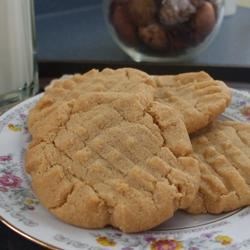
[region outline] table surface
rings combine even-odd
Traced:
[[[48,13],[44,9],[41,11],[43,4],[38,0],[40,12],[37,12],[36,19],[38,46],[38,57],[42,60],[87,60],[117,62],[118,61],[125,62],[131,60],[114,42],[109,34],[103,18],[102,5],[102,0],[88,1],[72,1],[79,4],[74,8],[69,8],[69,4],[64,1],[65,8],[57,9],[54,4]],[[220,31],[214,41],[207,50],[202,53],[193,60],[186,63],[195,65],[200,64],[223,65],[237,65],[250,67],[250,8],[244,7],[238,7],[235,15],[231,16],[225,17]],[[245,0],[241,0],[241,6],[247,6],[250,1]],[[46,1],[49,6],[49,0]]]

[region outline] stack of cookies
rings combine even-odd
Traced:
[[[28,128],[33,138],[26,152],[26,171],[32,176],[32,188],[42,204],[54,215],[65,222],[85,228],[101,228],[110,225],[124,232],[138,232],[153,228],[173,216],[176,210],[181,209],[191,213],[223,213],[250,204],[250,125],[229,121],[215,121],[230,103],[231,96],[230,90],[223,82],[215,80],[204,72],[180,74],[175,76],[151,76],[139,70],[128,68],[116,69],[92,70],[82,75],[75,75],[67,79],[56,80],[46,89],[45,93],[28,115]]]

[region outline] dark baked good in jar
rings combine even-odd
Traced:
[[[172,26],[178,24],[183,23],[189,20],[190,16],[195,13],[196,9],[192,3],[188,0],[163,0],[161,8],[159,12],[159,16],[161,23],[167,26]]]
[[[118,5],[114,5],[112,14],[111,19],[115,29],[119,36],[122,41],[129,45],[135,45],[137,42],[137,36],[136,29],[129,16],[126,6],[122,4],[116,4]]]
[[[212,30],[216,22],[216,18],[215,11],[211,2],[205,1],[199,9],[194,17],[193,22],[194,28],[194,32],[196,39],[196,41],[202,41]]]
[[[156,10],[156,6],[154,0],[130,0],[127,2],[128,10],[129,14],[133,23],[137,26],[144,26],[149,24],[153,22],[155,18]]]
[[[154,23],[147,26],[139,28],[139,36],[144,43],[151,48],[157,50],[165,50],[167,47],[168,46],[167,35],[162,25],[156,24],[158,23]]]

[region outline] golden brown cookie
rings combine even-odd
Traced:
[[[79,96],[88,92],[104,92],[108,91],[129,93],[138,95],[142,98],[151,99],[153,102],[153,87],[155,84],[151,76],[150,76],[144,72],[131,68],[123,68],[115,70],[107,68],[105,70],[99,71],[95,69],[91,70],[84,74],[76,74],[66,79],[61,79],[55,80],[46,89],[44,95],[33,110],[30,112],[28,124],[30,128],[34,126],[36,122],[44,118],[60,103],[64,104],[65,101],[69,101],[78,98]]]
[[[215,119],[218,115],[222,113],[229,104],[231,99],[231,94],[230,90],[223,82],[214,80],[205,72],[186,73],[175,75],[156,76],[155,79],[157,84],[157,88],[155,94],[155,100],[164,104],[165,103],[171,106],[177,110],[182,114],[185,124],[189,133],[192,133],[206,126]]]
[[[172,108],[152,101],[144,96],[110,92],[90,92],[69,101],[61,102],[48,112],[44,118],[28,124],[32,137],[32,141],[27,151],[26,158],[26,170],[31,175],[33,189],[43,205],[52,213],[65,222],[85,228],[100,228],[111,225],[125,232],[137,232],[149,229],[172,217],[177,208],[185,209],[189,207],[198,190],[199,184],[199,169],[198,162],[190,155],[192,148],[184,123]]]
[[[193,137],[192,142],[194,153],[200,163],[201,175],[201,180],[199,192],[188,211],[192,213],[220,213],[230,211],[250,204],[250,124],[244,124],[239,122],[225,121],[213,123],[213,125]]]

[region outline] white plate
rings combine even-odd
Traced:
[[[68,225],[58,220],[45,209],[41,206],[31,190],[30,181],[24,170],[24,152],[30,138],[26,125],[26,119],[28,111],[36,103],[40,96],[36,96],[20,104],[3,115],[0,119],[0,219],[17,232],[30,239],[45,246],[53,248],[98,250],[105,249],[121,249],[125,250],[140,249],[148,249],[155,250],[159,249],[176,250],[197,250],[214,249],[219,250],[226,249],[235,250],[250,249],[250,207],[242,209],[229,213],[217,216],[211,215],[200,215],[196,216],[188,215],[183,212],[177,212],[175,216],[170,220],[153,230],[138,234],[124,234],[111,228],[100,230],[87,230]],[[233,90],[233,102],[224,115],[229,118],[249,122],[250,120],[250,93]]]

